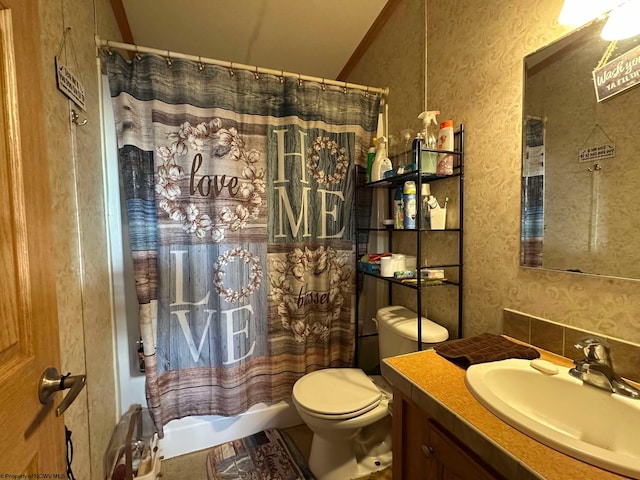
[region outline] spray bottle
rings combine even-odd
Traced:
[[[382,180],[384,177],[385,172],[394,169],[391,162],[387,155],[387,150],[386,146],[387,140],[383,135],[377,138],[376,154],[372,165],[371,178],[371,182]]]
[[[436,150],[438,146],[438,140],[439,126],[436,117],[440,112],[438,111],[424,111],[417,117],[423,121],[423,130],[422,135],[425,149],[430,150]],[[430,151],[422,151],[421,154],[420,168],[423,174],[435,174],[437,170],[437,153]]]

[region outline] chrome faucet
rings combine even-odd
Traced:
[[[610,349],[606,342],[596,338],[588,337],[574,345],[577,349],[584,351],[585,359],[574,360],[575,366],[568,372],[573,376],[581,380],[585,383],[631,398],[640,399],[640,390],[629,384],[614,371],[610,354]]]

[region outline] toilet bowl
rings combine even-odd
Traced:
[[[327,368],[304,375],[294,384],[292,398],[300,417],[313,433],[309,462],[309,466],[317,480],[346,480],[384,468],[391,462],[391,425],[390,418],[391,388],[382,377],[369,377],[359,368]],[[375,317],[378,328],[379,352],[381,358],[417,351],[417,314],[402,306],[388,306],[380,309]],[[448,338],[448,330],[422,316],[422,348],[426,349]]]
[[[300,416],[313,433],[309,462],[309,466],[317,480],[345,480],[368,473],[384,466],[361,452],[372,451],[383,459],[386,454],[388,464],[390,460],[390,437],[379,437],[381,445],[370,445],[364,449],[365,437],[357,438],[363,430],[385,420],[388,416],[390,395],[379,388],[361,369],[349,368],[327,368],[310,373],[302,377],[294,384],[292,398]]]

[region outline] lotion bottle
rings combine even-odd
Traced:
[[[440,127],[438,137],[438,150],[453,151],[454,145],[454,139],[453,124],[452,120],[446,120],[440,124]],[[453,155],[449,153],[439,153],[438,156],[437,168],[436,175],[453,175]]]
[[[376,156],[373,162],[371,176],[372,182],[384,179],[384,173],[393,169],[392,163],[388,157],[386,145],[387,142],[386,137],[382,136],[377,138]]]

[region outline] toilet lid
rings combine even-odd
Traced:
[[[298,404],[309,411],[317,414],[343,416],[347,414],[354,416],[375,408],[381,401],[381,392],[362,370],[350,368],[329,368],[316,371],[303,376],[293,386],[293,396]]]

